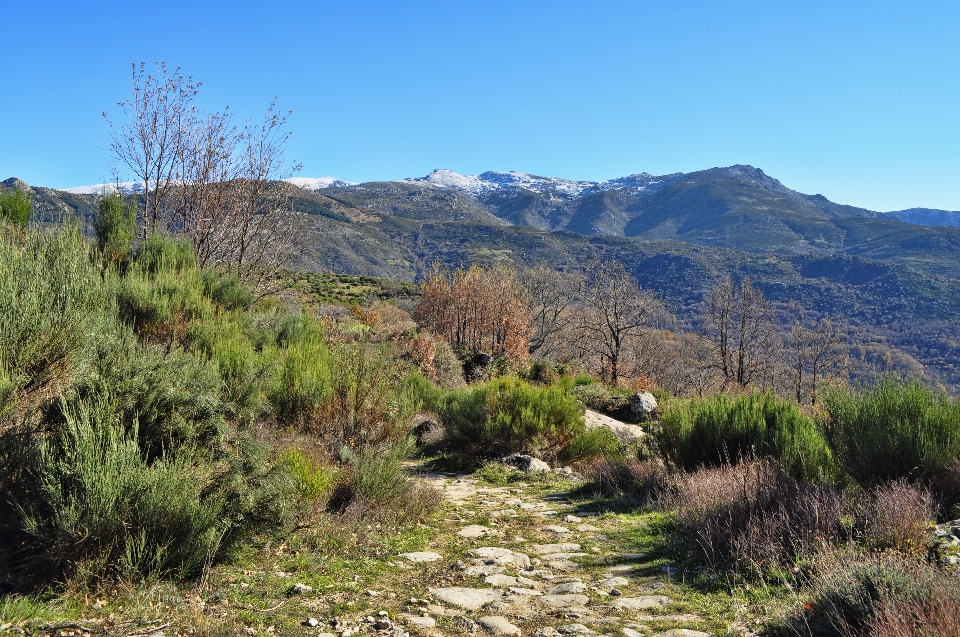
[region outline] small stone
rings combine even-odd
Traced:
[[[552,627],[542,627],[537,629],[534,633],[534,637],[556,637],[560,634],[557,630]]]
[[[431,595],[443,601],[456,606],[470,610],[476,610],[480,608],[485,604],[499,599],[501,595],[499,591],[492,589],[478,589],[462,587],[449,587],[445,588],[438,588],[430,590]]]
[[[532,545],[532,550],[538,554],[543,555],[567,552],[573,552],[580,551],[582,545],[575,543],[558,543],[556,544],[538,544]]]
[[[437,553],[428,551],[417,552],[401,553],[400,556],[411,562],[416,563],[434,562],[443,559],[443,556]]]
[[[373,590],[368,590],[367,589],[366,594],[371,597],[375,597],[379,596],[380,592]]]
[[[613,605],[619,608],[624,608],[634,610],[641,610],[661,607],[671,602],[671,598],[661,595],[647,595],[649,596],[631,597],[621,597],[613,601]]]
[[[525,596],[538,596],[543,595],[541,591],[535,589],[531,589],[516,587],[511,587],[508,589],[516,595]]]
[[[579,517],[571,514],[567,514],[563,519],[563,522],[568,523],[577,523],[581,520],[580,519]]]
[[[547,562],[546,566],[551,569],[567,572],[576,570],[580,568],[578,564],[569,560],[555,560]]]
[[[320,623],[317,619],[312,617],[308,617],[302,624],[309,627],[315,627],[319,625]]]
[[[407,624],[414,628],[425,629],[431,629],[436,627],[436,621],[434,618],[427,616],[419,616],[409,615],[404,618]]]
[[[384,630],[388,629],[392,626],[392,622],[388,619],[384,618],[380,618],[374,622],[374,627],[379,630]]]
[[[487,616],[482,617],[477,620],[481,627],[483,627],[486,631],[495,635],[521,635],[520,629],[505,618],[501,616]]]
[[[566,625],[557,629],[557,632],[567,635],[586,634],[591,634],[593,631],[583,624],[577,623]]]
[[[552,608],[583,607],[588,603],[589,599],[586,595],[578,594],[556,594],[554,595],[545,595],[538,597],[538,602],[542,605]]]
[[[479,525],[469,525],[457,532],[457,535],[468,538],[476,538],[483,537],[487,535],[496,534],[495,530],[485,526]]]
[[[570,529],[559,525],[547,525],[542,527],[542,531],[557,534],[566,534],[570,533]]]
[[[587,590],[587,586],[583,583],[578,581],[570,582],[556,585],[551,588],[551,594],[574,594],[581,593]]]
[[[609,592],[609,595],[614,596],[622,596],[622,591],[619,590],[621,589],[615,588],[611,588]]]
[[[550,467],[546,462],[525,454],[514,453],[501,459],[502,463],[524,471],[535,472],[550,471]]]
[[[295,583],[291,590],[295,594],[303,594],[312,591],[314,589],[310,586],[302,583]]]
[[[378,616],[383,617],[389,617],[389,615],[388,611],[382,610],[378,612]]]

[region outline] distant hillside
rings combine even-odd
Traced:
[[[893,217],[905,222],[927,226],[945,226],[960,227],[960,211],[950,211],[922,208],[912,208],[907,210],[882,213],[888,216]]]

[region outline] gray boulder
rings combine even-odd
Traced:
[[[501,459],[502,463],[520,470],[533,472],[540,471],[551,471],[550,466],[545,462],[529,455],[517,453],[513,453]]]
[[[644,419],[652,419],[658,410],[658,404],[656,399],[652,393],[645,391],[635,392],[631,400],[631,412]]]

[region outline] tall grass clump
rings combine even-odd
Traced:
[[[102,328],[107,295],[99,273],[92,264],[90,248],[76,227],[68,226],[54,233],[29,230],[23,235],[0,238],[0,398],[6,402],[7,410],[0,404],[0,413],[11,410],[14,402],[21,403],[21,410],[53,396],[61,389],[67,387],[86,362],[93,342],[92,334]]]
[[[547,461],[584,459],[590,455],[609,450],[611,439],[601,439],[603,435],[586,432],[580,404],[570,391],[569,380],[546,387],[536,386],[513,377],[501,377],[476,386],[468,390],[452,391],[446,398],[439,411],[441,421],[446,430],[445,448],[466,459],[479,460],[501,457],[513,452],[527,453]]]
[[[822,405],[824,410],[821,424],[826,440],[842,468],[861,485],[870,486],[901,479],[917,482],[936,478],[960,457],[960,401],[926,387],[917,381],[901,382],[886,379],[870,389],[860,391],[836,386],[824,394]]]
[[[664,412],[660,428],[655,431],[655,439],[660,451],[669,462],[689,472],[702,467],[718,467],[748,459],[767,458],[775,461],[796,478],[806,481],[827,479],[833,476],[835,471],[830,451],[813,421],[805,416],[794,402],[779,399],[770,393],[753,393],[739,396],[718,394],[705,398],[671,402]]]

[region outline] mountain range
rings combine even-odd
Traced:
[[[409,281],[421,279],[437,261],[451,267],[502,262],[522,266],[545,262],[561,269],[578,268],[594,255],[622,261],[643,285],[659,294],[681,322],[695,324],[700,300],[722,275],[749,276],[788,317],[802,311],[809,319],[827,315],[846,325],[861,365],[912,372],[925,368],[933,378],[960,392],[960,226],[960,213],[920,209],[883,213],[834,203],[822,196],[797,193],[755,167],[741,165],[661,176],[641,174],[600,182],[573,181],[513,172],[488,172],[469,177],[441,169],[421,178],[355,184],[339,180],[298,178],[294,207],[301,244],[298,266],[304,269],[376,276]],[[40,220],[92,215],[96,205],[95,187],[65,191],[34,187],[35,212]]]

